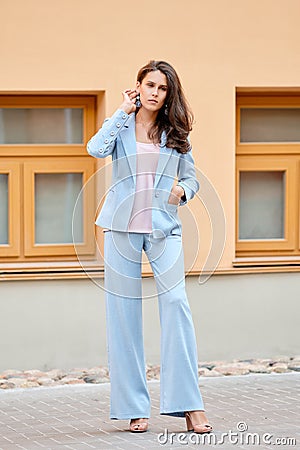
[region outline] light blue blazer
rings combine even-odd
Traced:
[[[119,108],[112,116],[104,121],[103,125],[87,144],[87,152],[94,157],[103,158],[112,155],[112,182],[104,203],[96,222],[98,226],[118,231],[127,231],[134,200],[136,181],[136,146],[135,123],[135,113],[127,114]],[[169,203],[168,201],[175,178],[178,180],[178,184],[183,187],[185,194],[180,201],[179,206],[186,204],[195,194],[199,188],[199,184],[196,178],[194,162],[191,152],[184,154],[179,153],[174,149],[166,147],[166,134],[162,133],[159,158],[154,183],[152,202],[152,231],[154,237],[162,237],[171,234],[181,234],[181,222],[178,215],[178,206]]]

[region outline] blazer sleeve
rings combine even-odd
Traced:
[[[120,109],[118,109],[110,118],[106,118],[102,126],[94,136],[88,141],[87,146],[87,152],[92,156],[99,158],[103,158],[107,156],[112,154],[115,148],[116,140],[120,132],[130,117],[127,113]]]
[[[185,192],[184,196],[182,196],[179,205],[185,205],[188,201],[192,199],[200,187],[199,183],[196,177],[196,173],[195,168],[194,161],[191,150],[185,154],[181,154],[178,167],[178,182],[177,184],[183,188]]]

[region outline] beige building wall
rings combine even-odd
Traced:
[[[91,367],[101,364],[107,364],[105,317],[105,305],[103,291],[89,280],[45,281],[2,282],[0,305],[0,371],[8,368],[27,369],[34,368],[47,369],[56,368]],[[213,277],[206,283],[200,286],[197,277],[187,277],[187,291],[192,312],[197,340],[199,361],[228,360],[235,358],[245,359],[258,357],[265,358],[281,355],[299,355],[299,302],[300,278],[292,274],[285,274],[238,275],[222,275]],[[160,330],[157,298],[143,299],[144,340],[147,363],[159,364],[160,352]],[[144,292],[146,296],[153,291],[153,281],[144,279]]]
[[[226,243],[220,267],[230,268],[235,254],[235,199],[234,195],[235,173],[235,89],[240,86],[261,87],[299,86],[300,75],[299,26],[300,4],[298,0],[252,0],[241,2],[237,0],[188,0],[184,2],[178,0],[154,1],[150,4],[142,0],[108,2],[96,0],[54,0],[50,3],[37,0],[29,0],[25,3],[20,0],[4,0],[1,4],[2,23],[0,32],[1,44],[1,57],[0,88],[1,92],[14,91],[106,91],[106,114],[110,115],[120,104],[122,90],[135,84],[136,71],[150,59],[164,59],[173,64],[180,74],[184,88],[195,113],[196,121],[192,137],[196,165],[209,179],[219,194],[226,216]],[[199,201],[192,207],[203,236],[211,236],[209,220]],[[204,239],[199,257],[198,266],[203,262],[208,249]]]
[[[196,167],[209,179],[220,199],[226,221],[226,236],[224,251],[217,271],[227,272],[231,275],[213,276],[201,289],[196,277],[188,277],[188,286],[191,304],[202,325],[197,329],[200,334],[201,355],[205,358],[233,357],[282,352],[297,353],[294,318],[289,325],[281,316],[283,295],[293,318],[298,311],[297,298],[299,273],[236,275],[232,263],[235,256],[235,93],[237,87],[300,87],[300,28],[299,26],[300,4],[299,0],[208,0],[153,0],[149,3],[142,0],[115,1],[85,0],[53,0],[47,3],[36,0],[2,0],[1,5],[0,54],[0,93],[84,92],[97,93],[105,91],[105,115],[109,115],[120,105],[122,89],[134,86],[137,70],[150,59],[163,59],[170,62],[178,71],[196,119],[191,137]],[[18,324],[27,337],[26,353],[30,349],[33,358],[25,358],[23,340],[13,346],[14,357],[8,346],[4,345],[2,363],[5,368],[11,364],[20,366],[95,364],[99,353],[104,360],[105,346],[102,293],[88,280],[47,281],[1,281],[0,286],[0,300],[5,316],[6,328],[0,327],[0,343],[14,327],[7,324]],[[197,226],[194,235],[200,243],[194,268],[201,270],[208,253],[212,235],[209,217],[200,199],[191,202],[191,218]],[[59,339],[67,338],[64,356],[54,357],[58,343],[55,339],[55,320],[59,321]],[[153,360],[157,360],[156,342],[148,338],[148,352]],[[185,238],[189,262],[194,255],[185,231]],[[42,324],[46,324],[52,331],[41,339]],[[223,317],[229,319],[229,327],[213,323]],[[274,333],[272,342],[262,339],[264,331]],[[42,351],[45,339],[47,343],[46,347],[49,357],[46,362]],[[19,311],[26,310],[29,320],[24,323]],[[257,336],[254,331],[253,321],[256,317],[259,321]],[[93,331],[88,325],[90,320],[99,329]],[[84,341],[80,333],[80,320],[83,322]],[[269,316],[273,322],[265,329]],[[96,347],[90,351],[86,346],[93,346],[96,341]],[[261,314],[270,310],[263,320]],[[66,317],[74,322],[67,325]],[[156,335],[160,332],[155,321]],[[99,113],[98,126],[103,117]],[[253,329],[254,341],[250,338]],[[73,349],[74,342],[79,344]]]

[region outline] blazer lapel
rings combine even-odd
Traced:
[[[120,133],[121,140],[122,140],[127,157],[130,168],[133,177],[134,185],[136,182],[136,144],[135,121],[135,115],[136,114],[132,113],[129,118],[126,124]],[[163,131],[161,139],[159,157],[155,178],[154,183],[154,187],[156,187],[164,171],[165,167],[168,162],[173,150],[166,147],[166,133]]]
[[[158,184],[161,177],[164,172],[165,167],[168,162],[172,152],[172,149],[167,148],[166,145],[166,135],[165,131],[163,131],[161,139],[160,147],[160,151],[158,163],[154,182],[154,186],[155,188]]]

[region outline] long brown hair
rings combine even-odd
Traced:
[[[194,117],[183,92],[182,86],[179,78],[174,68],[168,63],[164,61],[158,61],[152,60],[140,69],[137,76],[137,81],[142,82],[147,73],[159,70],[167,77],[167,94],[165,102],[167,109],[167,115],[165,112],[166,108],[162,107],[159,111],[155,122],[149,131],[149,138],[156,142],[160,141],[162,132],[165,131],[167,139],[166,144],[167,147],[175,148],[180,153],[187,153],[191,148],[187,138],[189,133],[192,129]]]

